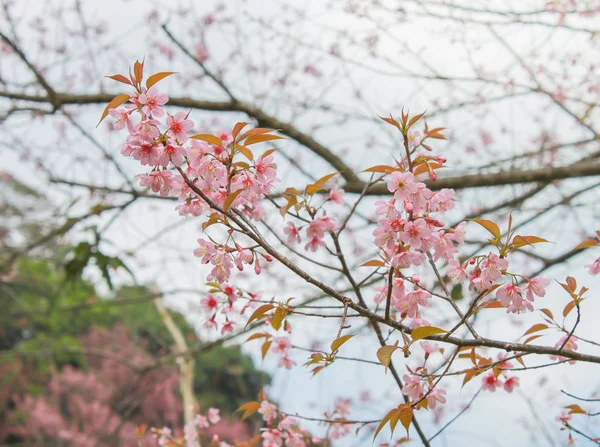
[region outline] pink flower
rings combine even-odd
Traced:
[[[281,434],[278,430],[272,429],[268,429],[263,431],[262,435],[263,441],[263,447],[281,447],[283,443],[283,439]]]
[[[331,190],[329,196],[329,200],[333,201],[335,203],[340,204],[344,204],[343,197],[345,191],[343,189],[339,189],[337,185],[335,185]]]
[[[185,149],[181,146],[174,143],[170,143],[165,146],[161,146],[161,150],[158,156],[157,160],[157,164],[167,167],[171,161],[175,166],[182,166],[186,153]]]
[[[564,344],[563,350],[577,351],[578,347],[577,343],[577,337],[572,336],[567,340],[567,336],[563,336],[555,345],[554,347],[558,349]],[[564,361],[568,359],[568,358],[561,356],[552,355],[549,357],[553,360]],[[570,360],[569,363],[574,364],[576,360]]]
[[[600,272],[600,258],[599,258],[591,264],[587,265],[585,265],[585,268],[588,268],[589,274],[593,276],[598,275]]]
[[[514,313],[522,313],[534,310],[533,305],[528,301],[523,298],[523,292],[519,287],[512,283],[506,283],[497,290],[496,295],[502,305],[507,308],[507,312]]]
[[[206,297],[201,300],[201,305],[205,308],[207,312],[214,312],[218,308],[219,302],[217,298],[212,294],[209,293]]]
[[[265,421],[270,424],[277,416],[277,407],[273,404],[272,404],[265,400],[263,400],[258,411],[262,416]]]
[[[443,213],[450,210],[454,208],[454,198],[455,192],[451,189],[443,189],[438,192],[434,193],[430,200],[428,204],[428,208],[430,212],[439,212]]]
[[[291,344],[288,337],[274,337],[273,340],[273,345],[272,349],[273,353],[284,356],[287,354],[287,350],[291,348]]]
[[[540,277],[536,277],[528,281],[524,288],[528,300],[534,302],[534,295],[541,297],[545,296],[546,292],[544,288],[551,282],[548,279]]]
[[[260,184],[266,184],[271,183],[276,180],[276,169],[277,165],[273,163],[275,157],[271,154],[266,157],[262,156],[258,159],[255,165],[256,178]]]
[[[116,120],[114,126],[115,129],[120,130],[127,127],[130,133],[134,132],[133,131],[133,126],[130,119],[130,113],[131,109],[125,108],[114,108],[109,110],[109,114]]]
[[[571,420],[573,416],[565,411],[562,411],[560,415],[556,416],[555,420],[564,424],[565,424]]]
[[[292,221],[288,221],[285,228],[283,230],[287,237],[287,242],[288,244],[299,243],[301,242],[301,238],[299,230]]]
[[[296,362],[291,359],[286,355],[286,356],[281,357],[278,363],[278,367],[281,368],[283,367],[289,370],[290,369],[297,364],[296,363]]]
[[[208,263],[212,257],[216,252],[215,246],[212,242],[204,240],[200,238],[196,241],[199,243],[200,247],[193,251],[196,257],[202,257],[202,263]]]
[[[168,96],[165,94],[160,94],[156,87],[152,87],[145,92],[139,95],[137,100],[142,106],[142,110],[144,114],[148,116],[152,114],[156,117],[160,117],[164,115],[164,112],[162,108],[169,100]]]
[[[394,171],[391,175],[388,184],[388,190],[394,194],[394,198],[399,201],[403,201],[409,194],[418,192],[418,187],[415,182],[414,175],[408,172],[405,173],[397,171]]]
[[[404,385],[402,389],[402,393],[410,398],[414,401],[418,400],[422,396],[423,392],[423,388],[420,382],[420,378],[415,376],[409,376],[405,374],[403,377]]]
[[[209,420],[211,424],[215,424],[219,422],[221,419],[220,414],[219,416],[220,411],[219,409],[213,408],[209,408],[208,413],[208,420]]]
[[[232,321],[228,320],[227,320],[221,329],[221,335],[223,335],[226,333],[233,333],[234,329],[234,324]]]
[[[483,278],[491,283],[495,282],[502,276],[503,272],[507,269],[509,264],[507,259],[501,258],[495,254],[490,254],[481,262],[482,274]]]
[[[467,272],[465,268],[456,260],[453,259],[449,261],[450,267],[447,272],[447,275],[455,281],[460,283],[464,281],[467,276]]]
[[[410,244],[411,248],[417,250],[421,249],[425,240],[431,236],[431,231],[427,227],[425,220],[420,218],[412,222],[408,222],[404,227],[401,237],[402,242]]]
[[[181,143],[185,143],[188,139],[187,132],[194,128],[194,121],[187,119],[188,115],[184,112],[180,111],[173,116],[168,116],[166,121],[166,125],[169,126],[169,130],[166,132]]]
[[[305,249],[305,250],[309,250],[313,252],[316,252],[320,246],[321,246],[325,247],[326,245],[322,240],[317,238],[313,238],[306,244]]]
[[[434,390],[429,393],[427,397],[427,401],[429,408],[434,409],[436,408],[438,401],[441,405],[446,403],[446,391],[442,389],[436,388]]]
[[[425,352],[428,355],[435,353],[440,351],[439,345],[437,343],[428,341],[421,341],[420,344],[421,347]]]
[[[517,377],[511,377],[507,379],[506,379],[503,386],[504,390],[508,392],[508,393],[512,393],[514,389],[515,388],[519,386],[519,378]]]
[[[493,392],[500,386],[503,384],[496,378],[496,377],[493,372],[488,375],[484,377],[482,385],[482,390],[487,390]]]
[[[194,422],[199,429],[209,428],[208,427],[210,426],[206,417],[199,414],[195,416]]]
[[[173,187],[173,181],[172,172],[167,170],[160,171],[153,171],[149,174],[140,174],[136,176],[140,179],[140,187],[150,187],[153,192],[159,192],[162,197],[167,197],[172,189]]]

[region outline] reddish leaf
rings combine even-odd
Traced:
[[[236,123],[232,131],[232,137],[235,139],[243,128],[250,123],[244,122],[239,122],[237,123]]]
[[[396,167],[384,165],[376,165],[361,172],[385,173],[390,173],[397,170],[399,169]]]
[[[230,194],[225,198],[224,205],[224,211],[227,212],[230,208],[235,200],[235,199],[245,190],[241,189]]]
[[[262,358],[263,359],[265,358],[272,343],[272,341],[270,340],[268,340],[264,342],[261,348]]]
[[[146,87],[149,88],[151,87],[161,80],[171,75],[177,73],[175,72],[160,72],[150,76],[146,81]]]
[[[339,174],[339,172],[334,172],[336,173],[329,174],[322,177],[316,181],[315,180],[315,184],[322,186],[329,180]]]
[[[276,135],[271,135],[263,134],[261,135],[252,135],[246,138],[244,142],[246,146],[263,142],[281,139],[283,139],[284,138]]]
[[[244,411],[244,414],[243,414],[241,419],[244,420],[253,414],[259,409],[261,404],[258,402],[249,402],[247,403],[242,405],[234,412]]]
[[[384,267],[385,265],[385,263],[383,261],[379,260],[370,260],[361,265],[362,268],[362,266],[375,267]]]
[[[118,74],[115,74],[117,75],[107,76],[107,77],[116,81],[119,82],[129,85],[133,85],[131,81],[126,77],[122,75]]]
[[[116,108],[123,104],[124,103],[129,100],[130,96],[127,94],[119,94],[109,102],[109,103],[104,110],[99,122],[98,123],[96,127],[103,121],[108,114],[111,109]]]
[[[195,139],[200,140],[207,142],[216,146],[222,146],[223,143],[221,139],[213,135],[209,134],[198,134],[190,137],[191,139]]]
[[[540,323],[534,325],[526,331],[523,335],[523,336],[528,335],[532,333],[540,331],[548,328],[549,327],[545,324]]]
[[[249,318],[246,324],[246,327],[253,321],[261,317],[267,312],[271,310],[275,307],[273,304],[269,303],[268,304],[264,304],[257,308]]]
[[[563,311],[563,316],[565,317],[569,316],[568,315],[576,305],[576,301],[570,301],[565,307]]]
[[[574,250],[578,250],[587,248],[599,245],[599,241],[595,239],[590,239],[581,243],[574,248]]]

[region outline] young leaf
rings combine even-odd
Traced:
[[[545,324],[540,323],[534,325],[526,331],[523,335],[523,336],[528,335],[532,333],[540,331],[548,328],[549,327]]]
[[[246,340],[246,342],[261,338],[266,338],[270,337],[270,334],[266,333],[256,333],[252,335]]]
[[[142,81],[143,77],[143,68],[144,62],[140,63],[139,61],[136,61],[134,65],[134,74],[136,83],[140,83]]]
[[[397,410],[395,408],[386,414],[386,415],[381,421],[375,432],[373,439],[375,439],[380,432],[385,426],[392,417]]]
[[[544,309],[540,309],[540,311],[553,320],[553,315],[551,311],[549,309],[543,308]]]
[[[425,338],[431,335],[439,334],[443,333],[447,333],[447,331],[440,328],[429,326],[424,326],[416,329],[412,331],[412,341],[413,343],[418,340]]]
[[[244,411],[244,414],[243,414],[241,419],[244,420],[256,412],[260,407],[260,403],[258,402],[249,402],[247,403],[242,405],[234,412]]]
[[[390,116],[390,118],[386,118],[378,115],[378,117],[389,124],[393,125],[399,129],[400,131],[400,124]]]
[[[99,125],[105,118],[108,114],[110,109],[116,108],[123,104],[124,103],[129,100],[130,96],[127,94],[119,94],[109,102],[109,103],[104,110],[99,122],[98,123],[96,127],[100,126]]]
[[[224,205],[224,211],[227,212],[230,208],[232,205],[234,201],[234,200],[245,190],[241,189],[230,194],[225,198]]]
[[[343,344],[356,335],[357,334],[352,334],[350,335],[345,335],[338,338],[334,340],[331,344],[331,351],[332,353],[338,350]]]
[[[390,345],[379,348],[376,355],[381,364],[385,367],[385,371],[386,373],[388,368],[391,361],[391,357],[394,352],[398,349],[398,342],[394,345]]]
[[[370,260],[361,265],[361,267],[365,266],[370,267],[384,267],[385,265],[385,263],[383,261],[379,260]]]
[[[569,414],[587,414],[587,412],[581,408],[578,404],[572,404],[564,407],[570,409]]]
[[[161,80],[171,75],[177,73],[175,72],[160,72],[150,76],[146,81],[146,87],[149,88]]]
[[[519,248],[528,245],[532,245],[536,243],[546,242],[550,242],[546,240],[545,239],[534,236],[523,236],[517,235],[513,240],[513,245],[515,248]]]
[[[321,190],[326,189],[324,187],[316,184],[310,184],[306,186],[305,190],[305,194],[312,196],[313,195],[317,192]]]
[[[338,172],[334,172],[336,173],[329,174],[322,177],[315,182],[315,184],[322,186],[325,185],[326,182],[340,173]]]
[[[107,76],[107,77],[116,81],[119,82],[129,85],[133,85],[131,81],[126,77],[122,75],[118,74],[115,74],[117,75]]]
[[[265,314],[267,312],[271,310],[275,307],[273,304],[269,303],[268,304],[264,304],[257,308],[249,318],[246,324],[246,327],[253,321],[259,318]]]
[[[398,409],[400,421],[407,431],[408,432],[411,423],[413,418],[413,409],[410,405],[402,404]]]
[[[244,122],[239,122],[237,123],[236,123],[232,131],[232,137],[235,139],[243,128],[250,123]]]
[[[283,137],[275,135],[261,134],[263,135],[251,135],[245,139],[244,144],[247,146],[258,143],[275,140],[282,139],[283,139]]]
[[[398,169],[399,168],[391,166],[383,165],[376,165],[361,172],[383,173],[390,173]]]
[[[579,250],[599,245],[599,241],[595,239],[590,239],[581,243],[574,248],[574,250]]]
[[[266,340],[263,344],[261,348],[262,358],[263,359],[265,358],[272,343],[272,341],[270,340]]]
[[[242,145],[238,144],[234,144],[234,149],[238,151],[248,159],[252,161],[254,159],[252,151],[248,148]]]
[[[412,127],[413,123],[414,124],[425,115],[426,112],[422,112],[424,113],[415,116],[410,120],[408,124],[408,128]]]
[[[565,307],[563,311],[563,316],[565,317],[569,316],[568,315],[576,305],[576,301],[570,301]]]
[[[288,314],[288,310],[283,307],[278,307],[275,312],[274,315],[273,319],[271,321],[271,325],[275,330],[279,330],[283,321]]]
[[[492,221],[483,219],[468,219],[477,223],[483,227],[494,236],[497,240],[501,240],[501,233],[499,228],[497,224]]]
[[[195,139],[204,141],[216,146],[222,146],[223,143],[221,139],[213,135],[209,134],[198,134],[190,137],[191,139]]]

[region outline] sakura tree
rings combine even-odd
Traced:
[[[11,252],[4,266],[53,237],[84,229],[87,221],[96,221],[95,247],[113,246],[119,261],[104,268],[128,267],[139,280],[152,281],[190,306],[190,319],[197,323],[203,347],[238,340],[262,362],[302,388],[286,400],[285,388],[269,387],[239,409],[241,418],[261,416],[263,424],[254,437],[238,440],[238,445],[286,446],[420,443],[434,446],[443,439],[475,443],[489,434],[472,430],[485,419],[470,409],[487,401],[486,410],[520,408],[517,415],[495,413],[485,430],[511,438],[511,443],[599,440],[594,432],[598,384],[590,380],[600,362],[594,325],[596,275],[600,272],[597,191],[598,161],[597,102],[600,91],[591,56],[597,48],[597,4],[571,1],[525,5],[515,2],[498,9],[483,9],[473,2],[333,2],[303,11],[293,2],[249,2],[219,2],[199,12],[194,4],[144,10],[142,3],[120,7],[126,19],[144,19],[124,35],[141,43],[117,47],[106,28],[121,24],[112,15],[102,27],[83,2],[48,6],[46,13],[34,19],[9,1],[5,3],[4,51],[16,68],[3,71],[7,134],[24,159],[14,167],[35,165],[39,174],[30,182],[71,200],[65,224]],[[159,426],[153,430],[160,445],[231,445],[209,433],[217,411],[197,407],[188,383],[194,348],[179,339],[173,361],[179,369],[186,424],[183,437]],[[81,40],[78,54],[69,41],[47,43],[50,28]],[[20,38],[19,26],[32,27],[41,37],[40,44]],[[36,120],[42,130],[40,137],[19,130]],[[41,155],[34,147],[36,138],[55,147]],[[314,406],[300,400],[313,394],[325,383]],[[84,110],[85,104],[105,104],[97,126],[98,109]],[[146,60],[124,53],[142,50]],[[472,431],[452,433],[462,423]]]

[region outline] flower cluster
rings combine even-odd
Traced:
[[[206,432],[211,426],[219,423],[221,419],[220,414],[220,410],[215,408],[210,408],[206,415],[197,414],[193,420],[184,426],[184,437],[175,436],[170,428],[166,427],[159,429],[153,429],[154,435],[158,442],[158,446],[172,446],[199,447],[203,446],[216,447],[234,447],[226,442],[222,441],[218,435],[209,436]],[[201,444],[201,439],[209,438],[209,444]]]
[[[248,146],[257,142],[267,141],[278,137],[270,135],[266,138],[262,129],[251,130],[242,135],[223,133],[218,136],[206,135],[187,135],[196,126],[187,113],[181,112],[169,116],[163,108],[169,99],[154,86],[146,89],[139,82],[135,84],[135,92],[128,97],[131,104],[109,109],[108,113],[115,118],[115,129],[127,129],[128,135],[120,153],[151,168],[151,172],[138,175],[140,186],[148,188],[164,197],[175,196],[181,202],[175,207],[181,216],[205,216],[205,226],[218,222],[227,223],[227,218],[222,211],[234,210],[243,219],[261,220],[264,213],[259,201],[272,190],[274,184],[279,181],[272,151],[267,151],[255,159]],[[241,271],[245,265],[253,265],[257,275],[261,270],[261,262],[271,262],[271,256],[241,245],[230,231],[227,242],[221,244],[200,239],[195,255],[202,258],[202,263],[209,263],[214,267],[208,277],[209,281],[227,282],[234,264]],[[246,147],[239,143],[245,138]],[[139,119],[134,123],[134,115],[138,115]],[[164,123],[158,120],[166,116]]]
[[[373,233],[375,245],[379,246],[381,256],[390,267],[397,270],[422,265],[427,253],[433,250],[433,260],[443,259],[449,262],[456,262],[453,257],[458,251],[455,244],[464,242],[464,223],[459,224],[455,229],[445,230],[442,222],[432,216],[433,212],[443,214],[454,207],[454,190],[444,189],[434,193],[422,182],[418,182],[413,174],[409,172],[393,171],[387,186],[393,197],[389,200],[376,202],[376,214],[380,217]],[[419,286],[420,278],[415,274],[410,280],[397,274],[392,278],[391,291],[392,304],[403,318],[408,317],[413,319],[414,326],[428,324],[421,318],[420,308],[428,305],[431,293]],[[390,286],[387,282],[377,289],[378,293],[374,299],[377,304],[386,301]],[[412,290],[408,290],[406,286],[412,286]]]
[[[507,371],[513,368],[512,362],[503,360],[506,358],[506,354],[499,353],[498,356],[499,361],[493,371],[484,377],[482,383],[482,389],[494,392],[498,387],[503,387],[506,392],[511,393],[519,384],[519,378],[514,376],[509,376]]]
[[[267,423],[267,428],[262,429],[263,447],[280,447],[284,445],[284,441],[286,447],[305,447],[319,443],[320,440],[310,435],[307,431],[300,427],[296,419],[288,416],[280,412],[275,405],[266,400],[262,400],[258,411],[262,416],[263,420]]]

